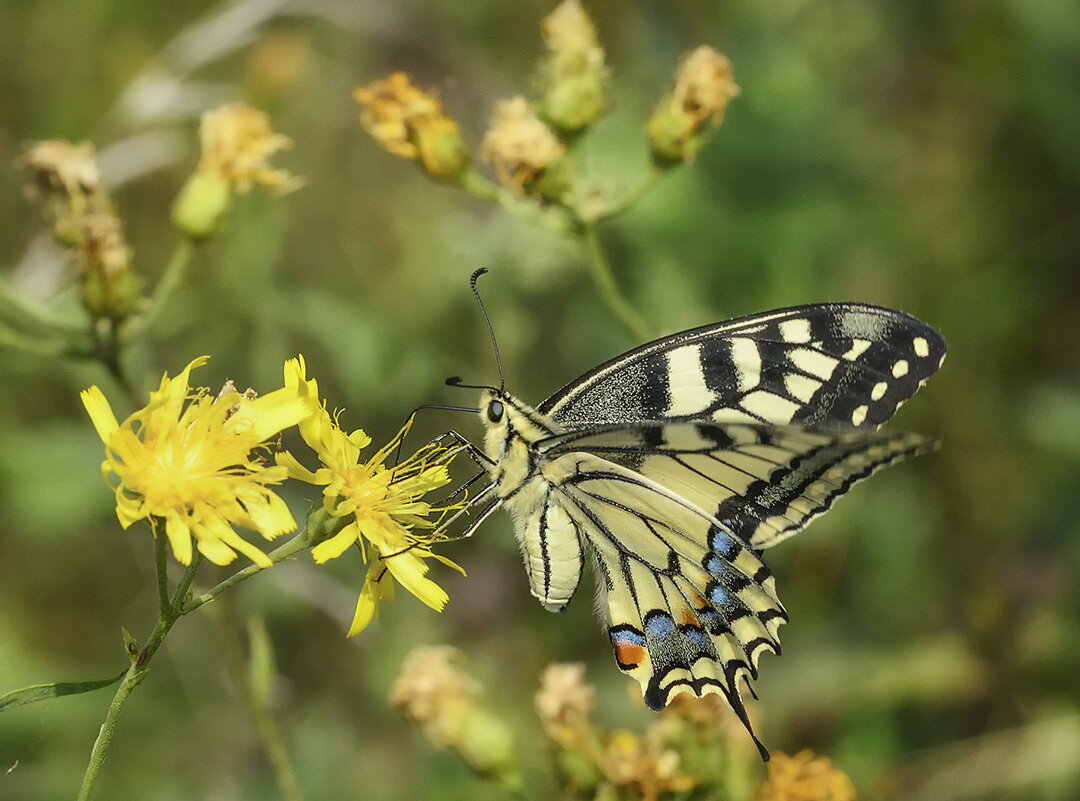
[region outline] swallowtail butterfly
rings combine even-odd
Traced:
[[[878,430],[937,370],[947,353],[944,338],[929,326],[900,311],[857,303],[829,303],[774,310],[685,331],[645,344],[591,370],[533,408],[499,387],[481,387],[480,413],[486,432],[483,450],[464,444],[483,471],[465,509],[467,537],[498,507],[512,515],[533,595],[551,612],[561,611],[575,592],[586,560],[597,566],[600,607],[618,666],[640,683],[647,706],[659,711],[678,693],[723,694],[767,760],[769,754],[753,732],[738,682],[756,678],[762,652],[779,652],[778,629],[788,618],[761,552],[800,531],[853,485],[883,467],[934,448],[934,440],[922,435]]]

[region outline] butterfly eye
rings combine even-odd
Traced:
[[[490,422],[497,423],[502,419],[504,412],[504,406],[500,401],[495,400],[490,402],[487,408],[487,416]]]

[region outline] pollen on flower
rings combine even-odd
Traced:
[[[218,400],[206,390],[189,387],[190,372],[207,361],[208,356],[193,360],[175,379],[165,375],[147,405],[119,424],[102,392],[96,385],[82,392],[82,400],[107,450],[101,473],[116,491],[117,516],[125,529],[141,519],[149,522],[156,536],[164,532],[178,562],[190,564],[194,546],[213,563],[228,564],[239,551],[264,568],[271,564],[269,557],[234,531],[234,524],[255,531],[268,540],[297,527],[285,503],[269,488],[287,478],[284,467],[269,466],[264,455],[266,440],[312,413],[311,403],[293,391],[280,389],[253,400],[233,392]]]
[[[394,579],[429,607],[441,611],[448,599],[446,592],[428,577],[428,560],[433,558],[460,570],[454,563],[432,551],[432,546],[443,539],[437,524],[449,511],[460,508],[458,504],[437,505],[423,499],[426,494],[450,483],[449,465],[456,451],[433,442],[390,467],[385,462],[397,450],[411,424],[411,419],[388,444],[363,461],[362,454],[372,440],[361,428],[347,434],[325,407],[316,405],[316,411],[298,425],[301,435],[323,464],[313,472],[305,467],[290,453],[277,453],[277,463],[294,478],[323,487],[323,509],[332,516],[345,518],[349,521],[339,532],[312,548],[312,555],[319,564],[339,556],[356,543],[370,564],[348,635],[356,635],[377,617],[380,600],[393,601]],[[317,382],[306,378],[302,361],[297,363],[285,384],[314,403],[318,396]]]

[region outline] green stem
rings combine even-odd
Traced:
[[[6,278],[0,277],[0,306],[1,316],[16,321],[22,325],[38,329],[42,333],[62,333],[69,336],[85,334],[85,324],[71,320],[27,299],[27,297],[15,289]]]
[[[650,169],[636,187],[612,204],[598,210],[586,219],[593,223],[610,219],[625,212],[635,204],[653,187],[666,171],[654,165]]]
[[[506,210],[543,228],[557,233],[566,234],[574,231],[575,223],[573,218],[566,208],[558,205],[542,205],[537,201],[520,196],[508,189],[492,182],[473,170],[468,170],[461,176],[459,184],[463,190],[474,197],[494,203]]]
[[[217,625],[227,668],[231,678],[253,719],[281,794],[285,801],[303,801],[303,793],[283,739],[265,698],[256,689],[238,646],[238,636],[230,627],[224,613],[210,615]],[[216,604],[212,609],[219,608]]]
[[[65,355],[73,350],[70,344],[58,339],[37,338],[17,331],[0,322],[0,346],[5,346],[38,356],[49,357],[57,357]]]
[[[163,620],[170,612],[170,602],[167,581],[167,562],[168,542],[164,532],[155,532],[154,540],[155,552],[156,575],[159,598],[159,615]]]
[[[173,601],[167,608],[163,607],[159,619],[138,658],[133,660],[114,696],[93,747],[77,800],[85,801],[89,798],[112,741],[119,716],[131,692],[147,675],[147,665],[181,613],[179,605],[186,594],[201,560],[201,555],[196,551],[173,597]],[[156,562],[159,588],[164,580],[165,560],[158,558]]]
[[[87,801],[90,797],[94,784],[102,766],[111,743],[118,717],[130,693],[145,676],[147,672],[138,668],[132,663],[115,694],[95,741],[79,793],[77,797],[78,801]]]
[[[333,517],[321,507],[316,507],[309,514],[304,529],[290,540],[268,554],[271,563],[276,564],[289,558],[300,551],[309,548],[334,534],[348,523],[348,519],[344,517]],[[212,588],[184,604],[181,614],[188,614],[208,602],[215,600],[222,592],[265,569],[253,564],[232,575]]]
[[[643,319],[633,308],[619,289],[609,262],[598,235],[595,225],[589,222],[582,222],[580,230],[588,253],[591,272],[594,282],[603,299],[629,333],[638,341],[648,339],[647,327]]]
[[[139,315],[129,320],[125,332],[125,338],[137,337],[152,326],[168,300],[180,285],[182,284],[195,249],[195,242],[189,237],[182,235],[163,273],[146,304]]]
[[[93,329],[95,341],[95,354],[98,360],[105,366],[109,373],[123,390],[133,408],[139,408],[144,403],[138,390],[123,366],[121,357],[120,320],[114,319],[96,321]]]

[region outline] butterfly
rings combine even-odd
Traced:
[[[513,519],[532,593],[548,611],[562,611],[577,588],[586,562],[594,563],[598,577],[598,600],[618,667],[639,682],[646,706],[659,711],[678,693],[723,695],[767,761],[769,754],[752,729],[739,686],[757,678],[761,653],[780,652],[778,629],[788,618],[761,552],[797,533],[855,484],[879,469],[936,447],[931,437],[878,430],[939,368],[947,352],[944,338],[928,325],[900,311],[857,303],[825,303],[769,311],[677,333],[640,346],[593,369],[533,408],[499,387],[481,387],[479,412],[486,431],[482,449],[459,440],[482,469],[463,511],[467,537],[497,509],[505,509]]]

